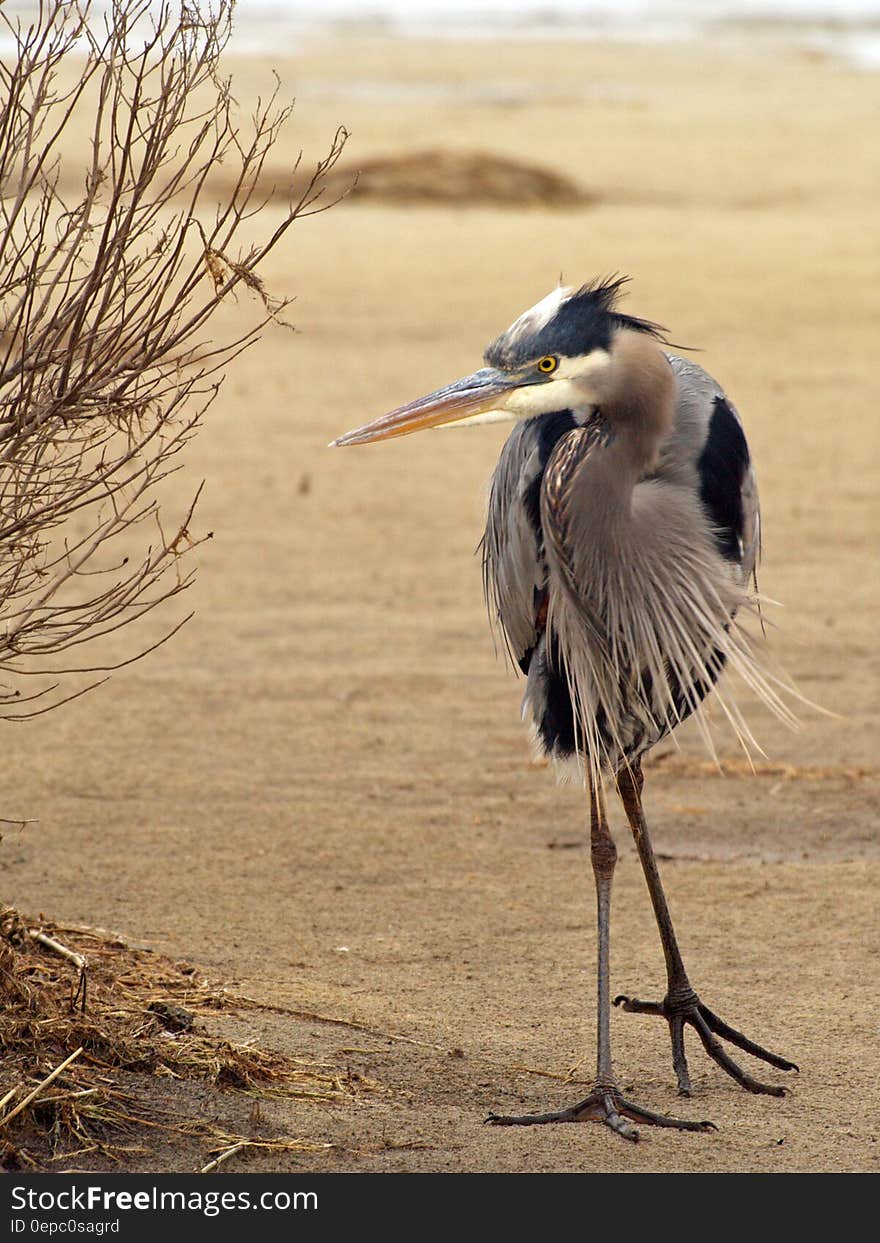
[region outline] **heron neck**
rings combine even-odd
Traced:
[[[619,528],[627,522],[631,514],[633,489],[643,475],[644,458],[624,436],[612,431],[606,442],[586,459],[581,468],[584,508],[590,510],[590,520],[594,527],[610,527]]]
[[[597,411],[604,425],[605,436],[578,466],[578,521],[583,524],[584,538],[593,547],[618,548],[634,535],[637,518],[634,509],[634,496],[637,485],[655,470],[661,436],[657,427],[653,435],[646,433],[644,422],[636,419],[614,420]]]
[[[627,497],[637,482],[655,469],[661,443],[675,425],[676,384],[669,360],[654,340],[639,333],[624,331],[615,340],[610,367],[602,382],[598,414],[611,433],[606,439],[606,452],[595,455],[597,471],[603,458],[615,473],[614,479],[619,482],[619,495]]]

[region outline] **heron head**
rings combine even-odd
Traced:
[[[454,424],[526,419],[567,409],[575,411],[603,404],[616,386],[616,356],[621,341],[632,332],[660,338],[663,329],[650,322],[621,314],[615,308],[625,276],[576,288],[560,286],[524,313],[489,346],[484,356],[485,366],[470,375],[403,406],[334,440],[333,446],[359,444],[405,435],[424,428]]]

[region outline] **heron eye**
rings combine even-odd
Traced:
[[[536,364],[539,371],[545,374],[549,374],[555,371],[558,366],[558,359],[554,356],[545,356]]]

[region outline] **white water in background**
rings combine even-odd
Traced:
[[[880,70],[880,0],[237,0],[234,49],[244,53],[278,53],[282,47],[294,52],[304,36],[322,28],[370,31],[394,37],[597,39],[637,41],[686,41],[708,39],[718,43],[772,42],[826,52],[866,69]]]
[[[297,55],[311,35],[321,31],[350,30],[393,37],[488,38],[653,41],[704,41],[732,45],[772,44],[816,50],[837,57],[863,69],[880,70],[880,0],[237,0],[231,51],[268,56]],[[0,0],[4,17],[26,23],[37,9],[37,0]],[[15,44],[0,24],[0,55],[9,55]],[[97,14],[107,7],[106,0],[94,0],[93,11]]]

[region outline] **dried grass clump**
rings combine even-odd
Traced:
[[[198,1021],[222,1009],[230,1013],[256,1009],[254,1002],[240,1000],[200,976],[195,967],[127,946],[122,940],[101,930],[31,922],[5,906],[0,912],[0,1163],[5,1168],[34,1168],[96,1152],[114,1160],[122,1154],[146,1150],[131,1143],[154,1129],[215,1139],[214,1133],[154,1117],[149,1102],[132,1085],[131,1074],[201,1081],[220,1089],[266,1098],[294,1098],[320,1102],[348,1101],[380,1089],[379,1083],[338,1067],[212,1036]],[[230,1146],[272,1146],[279,1151],[312,1151],[321,1146],[298,1138],[268,1139],[233,1137]]]
[[[385,203],[394,206],[426,205],[459,207],[480,206],[551,209],[589,206],[597,201],[597,197],[571,178],[536,164],[481,151],[427,150],[373,157],[358,164],[341,163],[325,174],[322,184],[331,201],[342,197],[354,204]],[[286,192],[280,176],[274,184],[271,168],[266,167],[258,186],[261,193],[283,201]],[[225,184],[217,180],[218,189]]]

